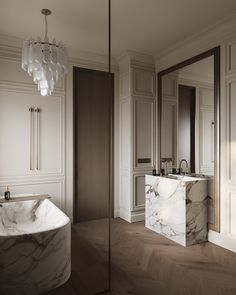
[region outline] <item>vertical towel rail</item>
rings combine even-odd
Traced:
[[[32,107],[29,108],[30,116],[30,171],[34,170],[34,108]]]
[[[36,117],[36,170],[40,170],[40,116],[39,118],[40,113],[40,109],[38,108],[35,109]]]

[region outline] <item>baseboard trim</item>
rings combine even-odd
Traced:
[[[211,230],[208,233],[208,241],[219,246],[231,251],[235,253],[236,253],[236,241],[233,239],[228,237],[228,236],[220,234],[220,233],[215,232]]]
[[[114,218],[119,218],[120,216],[120,210],[116,209],[114,211]]]
[[[132,212],[131,215],[131,222],[137,222],[144,221],[145,219],[145,213],[144,211],[140,211],[138,212]]]
[[[115,217],[119,217],[130,223],[144,221],[145,219],[145,211],[134,211],[132,212],[122,208],[119,211],[119,213],[120,214]],[[118,212],[118,211],[116,212],[117,214]]]
[[[119,217],[130,223],[131,223],[131,212],[123,208],[122,207],[119,211],[119,216],[117,217]]]

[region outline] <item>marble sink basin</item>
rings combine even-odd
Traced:
[[[207,241],[208,206],[208,183],[207,178],[200,178],[183,175],[169,175],[165,177],[146,175],[145,180],[146,201],[145,212],[145,226],[150,229],[184,246],[188,246]]]

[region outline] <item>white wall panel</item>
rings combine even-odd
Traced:
[[[228,234],[236,237],[236,213],[235,215],[236,209],[236,191],[230,191],[228,195]]]
[[[173,99],[176,99],[177,95],[177,77],[172,75],[168,75],[170,74],[163,76],[162,81],[162,92],[163,96],[168,97],[173,97]]]
[[[133,86],[132,84],[133,90],[133,94],[136,95],[142,95],[155,97],[155,74],[153,71],[149,71],[140,69],[135,69],[134,67],[133,72]]]
[[[134,158],[135,156],[134,162],[135,168],[142,167],[142,168],[149,167],[153,167],[154,163],[154,120],[155,104],[155,100],[151,99],[144,98],[140,98],[134,97],[134,128],[135,132],[134,147]],[[146,161],[146,163],[141,163],[142,160]]]
[[[230,42],[229,42],[227,46],[227,72],[229,73],[236,72],[236,42],[234,41]]]
[[[36,154],[34,154],[34,172],[38,174],[63,174],[64,156],[63,157],[64,147],[64,98],[59,96],[41,97],[38,93],[34,94],[25,92],[9,91],[0,89],[0,133],[1,137],[0,152],[0,177],[19,176],[23,176],[31,174],[30,167],[30,118],[29,107],[40,108],[39,133],[39,159],[40,169],[36,172]],[[36,117],[34,112],[34,136],[36,135]],[[34,137],[34,152],[36,151],[36,141]]]
[[[130,101],[127,99],[120,101],[120,157],[121,169],[129,169],[130,165]]]
[[[234,81],[229,82],[228,87],[228,170],[229,168],[228,173],[229,181],[230,181],[236,184],[236,171],[235,167],[236,163],[236,127],[235,129],[236,123],[236,80]]]
[[[126,73],[120,74],[120,84],[119,82],[120,88],[120,98],[126,97],[129,96],[130,92],[130,76],[129,72],[124,72]]]
[[[200,112],[200,124],[199,129],[200,133],[199,140],[200,164],[200,173],[213,175],[214,173],[214,111],[201,109]]]
[[[213,111],[214,107],[214,93],[213,89],[200,87],[199,91],[200,101],[200,106],[201,108],[208,107],[212,108]]]

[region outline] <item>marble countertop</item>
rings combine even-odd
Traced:
[[[12,202],[26,201],[31,200],[39,200],[50,199],[51,197],[47,194],[20,194],[16,195],[12,195],[10,199],[11,200],[7,200],[3,197],[5,196],[0,196],[0,204]]]
[[[205,177],[199,177],[193,176],[186,174],[187,175],[173,174],[167,174],[169,175],[159,176],[153,176],[156,177],[160,177],[173,180],[188,182],[192,181],[207,180],[209,180]]]

